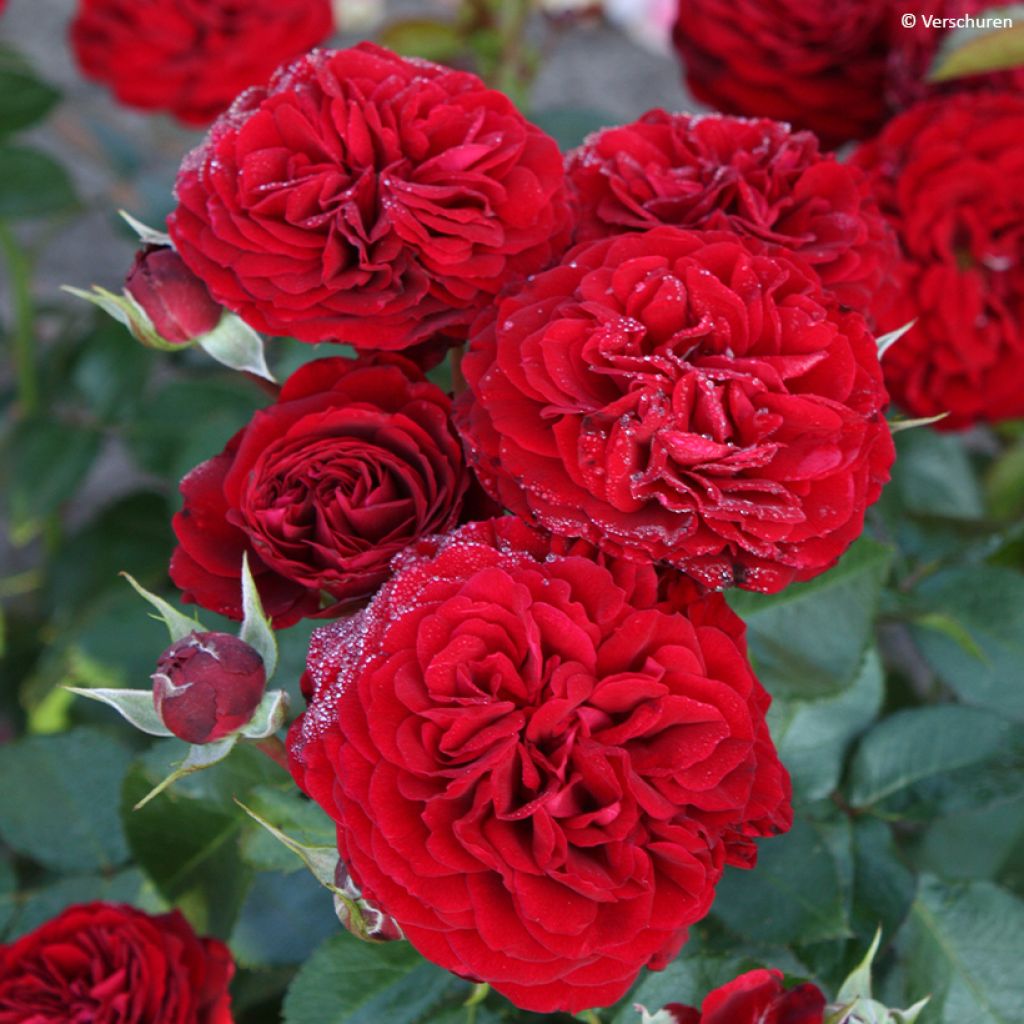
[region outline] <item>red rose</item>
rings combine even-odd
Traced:
[[[538,270],[558,255],[567,239],[568,217],[561,157],[554,141],[523,118],[505,95],[485,87],[475,76],[418,60],[408,60],[365,42],[350,50],[314,53],[281,72],[267,90],[251,91],[213,127],[207,140],[185,161],[177,181],[178,206],[168,224],[181,255],[221,302],[259,330],[293,336],[308,342],[339,339],[363,348],[402,349],[440,332],[461,331],[510,279]]]
[[[459,441],[450,424],[450,399],[405,359],[391,355],[375,363],[338,357],[313,361],[296,371],[285,384],[275,404],[257,413],[221,454],[197,467],[180,483],[185,505],[173,520],[179,543],[171,562],[171,576],[188,600],[235,619],[242,618],[240,578],[243,552],[248,552],[265,610],[279,629],[319,610],[322,592],[330,600],[329,615],[369,596],[387,576],[390,558],[420,535],[447,530],[457,523],[470,478]]]
[[[93,903],[74,906],[9,946],[0,946],[0,1024],[53,1021],[111,1024],[149,1021],[164,1024],[232,1024],[228,986],[235,969],[228,948],[215,939],[199,939],[179,911],[154,917],[124,905]]]
[[[167,649],[160,657],[153,679],[154,705],[163,722],[174,735],[193,744],[204,744],[219,740],[248,724],[260,703],[266,686],[266,674],[263,660],[256,650],[236,636],[217,632],[194,632]]]
[[[958,18],[987,12],[995,17],[1005,5],[1001,0],[896,0],[890,15],[890,46],[887,89],[890,106],[899,111],[923,99],[943,93],[992,88],[1024,92],[1024,68],[1016,68],[998,72],[968,76],[941,83],[927,82],[927,76],[946,37],[954,30],[942,27],[937,21],[926,22],[925,17],[932,19]],[[903,24],[902,15],[910,12],[916,16],[915,24],[909,27]]]
[[[560,535],[585,537],[611,553],[669,562],[715,590],[732,584],[769,592],[826,571],[861,532],[865,508],[878,497],[894,455],[883,411],[886,401],[874,340],[859,313],[841,313],[810,270],[784,249],[767,254],[736,234],[659,229],[579,245],[557,266],[501,302],[492,318],[479,323],[462,367],[470,390],[459,399],[458,422],[485,487],[508,508]]]
[[[887,302],[883,296],[874,312],[881,328],[890,331],[918,317],[918,323],[884,356],[883,367],[894,400],[915,417],[950,412],[938,427],[953,430],[981,421],[997,421],[1024,415],[1024,160],[1019,141],[1024,133],[1024,95],[1005,93],[971,93],[934,98],[894,118],[876,140],[862,146],[852,159],[869,173],[881,207],[896,229],[903,249],[895,274],[896,290]]]
[[[664,1008],[675,1024],[823,1024],[827,998],[814,984],[805,983],[787,991],[782,987],[782,972],[762,969],[745,973],[708,994],[702,1004],[700,1011],[681,1004],[670,1004]]]
[[[885,37],[887,0],[680,0],[673,39],[685,67],[687,81],[695,97],[725,112],[791,122],[795,127],[814,130],[828,148],[868,135],[886,119],[883,99],[886,53]]]
[[[221,320],[223,310],[210,296],[206,286],[185,265],[178,254],[170,247],[148,245],[139,251],[125,281],[125,290],[138,304],[149,318],[154,328],[163,341],[175,344],[187,344],[213,330]]]
[[[248,87],[266,83],[276,68],[322,42],[334,29],[330,0],[249,0],[241,4],[234,0],[82,0],[71,30],[71,41],[82,73],[111,87],[119,103],[145,110],[167,110],[187,125],[208,124]]]
[[[861,311],[868,306],[896,259],[895,240],[868,189],[862,173],[820,152],[817,139],[809,132],[793,132],[787,125],[772,121],[669,113],[653,109],[634,123],[597,132],[568,157],[567,170],[577,212],[576,242],[669,224],[682,227],[729,230],[749,238],[791,249],[812,266],[841,303]]]
[[[756,859],[753,838],[785,831],[791,823],[788,778],[774,751],[763,717],[770,701],[747,662],[742,624],[717,594],[688,607],[660,601],[654,568],[598,557],[588,545],[552,541],[511,516],[466,526],[448,537],[424,540],[396,560],[396,573],[362,613],[313,633],[304,688],[311,705],[288,735],[295,780],[338,822],[339,853],[365,897],[394,919],[421,954],[463,977],[487,981],[521,1008],[545,1012],[611,1004],[624,993],[643,965],[663,968],[685,941],[687,928],[707,913],[725,863],[748,867]]]

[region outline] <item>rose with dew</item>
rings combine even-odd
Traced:
[[[707,914],[726,864],[751,868],[756,857],[755,838],[784,832],[791,824],[790,787],[764,722],[769,700],[747,661],[743,625],[718,594],[701,597],[693,586],[664,591],[653,566],[606,557],[584,542],[554,539],[505,516],[417,542],[395,560],[394,574],[363,611],[313,633],[303,688],[310,705],[288,734],[291,768],[298,784],[337,822],[339,853],[362,897],[390,919],[423,955],[460,976],[489,983],[519,1006],[536,1012],[577,1011],[620,999],[644,965],[661,969],[678,953],[690,926]]]
[[[580,244],[559,265],[509,293],[477,325],[462,368],[469,388],[458,401],[456,420],[481,482],[494,498],[513,512],[563,537],[584,537],[612,555],[673,565],[714,590],[733,585],[769,593],[827,571],[861,532],[866,508],[879,497],[895,455],[884,413],[887,402],[875,339],[860,314],[842,311],[807,265],[786,248],[769,249],[733,232],[693,232],[664,227]]]

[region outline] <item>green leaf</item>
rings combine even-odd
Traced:
[[[990,709],[1024,722],[1024,575],[1006,568],[979,566],[956,568],[932,577],[918,587],[914,595],[925,613],[944,616],[966,633],[971,645],[945,631],[913,627],[914,638],[921,652],[939,677],[967,703]]]
[[[948,705],[900,711],[884,719],[867,734],[859,746],[851,769],[850,802],[883,818],[925,820],[972,806],[982,806],[1010,801],[1020,792],[1020,774],[1024,767],[1024,727],[989,712],[967,707]]]
[[[826,796],[837,787],[845,755],[854,738],[874,720],[881,706],[884,684],[882,667],[876,649],[870,648],[853,684],[838,695],[806,700],[795,698],[775,697],[768,714],[768,724],[780,757],[790,773],[797,798],[804,801],[813,801]]]
[[[50,85],[40,80],[25,67],[5,58],[0,61],[0,136],[7,135],[30,126],[44,118],[60,98],[60,93]]]
[[[850,936],[850,930],[844,890],[848,884],[849,852],[840,850],[836,834],[817,822],[798,817],[789,833],[759,842],[757,868],[750,871],[729,868],[720,882],[712,913],[737,934],[750,941],[764,943],[809,943]]]
[[[905,988],[907,1001],[931,993],[932,999],[920,1020],[924,1024],[1017,1024],[1024,1019],[1024,987],[1021,983],[1020,952],[1024,947],[1024,903],[998,887],[986,882],[948,884],[928,875],[923,876],[909,920],[897,940],[905,967]]]
[[[51,417],[40,417],[21,421],[7,437],[3,454],[8,463],[8,480],[7,495],[12,523],[12,534],[17,542],[31,540],[38,534],[43,520],[59,511],[62,505],[71,498],[90,469],[100,449],[101,438],[97,432],[89,429],[71,429]]]
[[[304,965],[290,987],[283,1008],[284,1024],[415,1024],[453,994],[468,992],[468,984],[423,959],[408,943],[402,941],[380,944],[367,944],[346,933],[340,933],[327,940]]]
[[[337,932],[339,925],[335,915],[331,896],[309,874],[287,875],[276,873],[259,873],[254,879],[241,910],[231,938],[231,948],[240,965],[264,967],[303,963],[324,939]]]
[[[853,837],[854,879],[852,897],[852,925],[857,936],[866,940],[879,926],[887,938],[892,936],[905,919],[914,897],[915,876],[900,859],[890,826],[874,818],[864,817],[854,822]]]
[[[1013,68],[1024,64],[1024,3],[984,8],[985,19],[1005,19],[1002,26],[966,26],[952,30],[944,36],[927,76],[929,82],[941,82]]]
[[[902,433],[897,437],[897,455],[891,487],[897,494],[906,511],[916,515],[962,520],[980,519],[984,512],[982,497],[964,446],[957,437],[928,430],[915,430]]]
[[[154,786],[159,768],[137,763],[126,777],[122,798],[122,817],[133,857],[167,901],[184,905],[196,929],[225,938],[230,934],[251,880],[251,872],[240,856],[239,839],[242,828],[241,812],[233,806],[190,797],[179,786],[135,812],[130,809]],[[156,749],[162,754],[168,744],[160,744]]]
[[[119,791],[131,757],[126,749],[108,733],[81,728],[62,735],[28,738],[0,746],[0,835],[13,849],[57,870],[87,871],[117,867],[129,857],[117,809]]]
[[[936,821],[930,826],[917,851],[917,860],[923,870],[951,880],[992,880],[1010,886],[1015,868],[1018,875],[1024,870],[1024,796],[1008,804],[1001,804],[994,807],[970,808]]]
[[[810,699],[837,694],[855,682],[871,635],[874,614],[890,565],[891,549],[863,537],[848,551],[837,567],[810,582],[792,585],[780,594],[770,595],[737,592],[730,595],[730,604],[747,623],[750,649],[759,678],[773,695]]]
[[[0,190],[0,219],[16,219],[38,217],[67,211],[75,207],[77,201],[71,181],[65,169],[51,157],[41,151],[20,146],[0,145],[0,180],[3,186]]]

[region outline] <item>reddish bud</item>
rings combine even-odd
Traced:
[[[231,634],[215,632],[194,632],[175,643],[162,654],[153,677],[153,694],[155,707],[163,722],[174,735],[193,744],[210,743],[221,739],[245,725],[252,717],[263,696],[266,683],[266,674],[262,658],[251,646]]]
[[[137,253],[134,264],[125,281],[125,289],[149,317],[158,335],[167,343],[186,344],[211,331],[218,325],[223,312],[222,307],[212,299],[204,283],[188,268],[175,250],[168,246],[147,245]]]

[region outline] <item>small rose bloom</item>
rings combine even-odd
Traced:
[[[658,1014],[650,1015],[644,1012],[644,1024],[747,1024],[822,1024],[826,1005],[825,995],[813,984],[805,983],[787,991],[783,988],[781,971],[761,969],[748,972],[711,992],[704,1000],[700,1010],[678,1003],[667,1004]]]
[[[886,111],[883,97],[887,55],[886,20],[888,0],[679,0],[673,40],[684,66],[687,82],[695,97],[725,113],[772,118],[814,131],[828,149],[870,134],[885,121]]]
[[[126,905],[91,903],[72,906],[55,918],[9,945],[0,946],[0,1024],[130,1024],[233,1024],[228,986],[235,969],[228,948],[216,939],[199,939],[179,911],[153,917]]]
[[[222,307],[212,299],[205,285],[186,265],[171,247],[148,245],[139,251],[125,281],[125,290],[138,304],[149,318],[158,334],[166,342],[186,345],[217,327],[223,313]]]
[[[109,87],[119,103],[142,110],[168,111],[184,124],[200,126],[209,123],[248,87],[265,84],[277,67],[318,45],[334,30],[331,0],[191,0],[79,0],[78,11],[69,31],[72,48],[83,74]]]
[[[179,738],[195,744],[214,742],[244,726],[252,717],[263,696],[266,683],[266,674],[262,657],[249,645],[233,635],[217,632],[194,632],[171,646],[161,655],[153,681],[154,704],[165,725]]]

